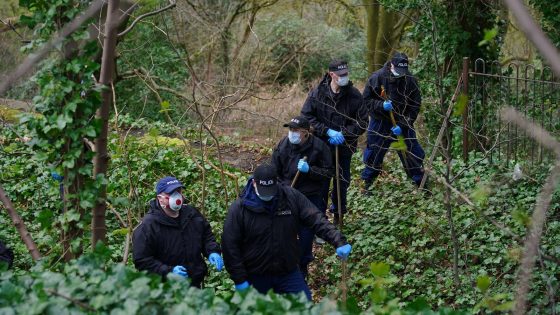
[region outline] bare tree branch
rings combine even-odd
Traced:
[[[0,184],[0,199],[6,208],[8,213],[12,220],[16,228],[19,233],[22,240],[25,244],[33,259],[38,261],[41,257],[36,245],[26,227],[24,222],[16,211],[13,205],[3,189],[3,188]]]
[[[529,230],[525,241],[523,255],[520,268],[517,292],[516,293],[516,304],[514,314],[517,315],[526,314],[526,309],[527,297],[531,284],[532,273],[537,255],[544,224],[546,220],[546,214],[551,202],[554,191],[560,182],[560,161],[553,169],[548,177],[544,186],[538,197],[531,221],[531,226]]]
[[[501,119],[506,122],[513,123],[517,125],[524,130],[531,137],[538,141],[542,145],[555,153],[560,160],[560,142],[558,141],[543,128],[540,126],[525,118],[524,119],[524,115],[519,112],[512,107],[507,107],[500,110]]]
[[[118,33],[117,37],[121,37],[131,31],[138,22],[147,17],[155,15],[167,10],[175,7],[176,5],[176,1],[172,1],[170,0],[170,1],[169,5],[155,11],[149,12],[141,15],[136,18],[130,25],[130,26],[120,33]]]
[[[528,39],[531,40],[536,47],[547,61],[548,61],[556,76],[560,77],[560,54],[558,50],[535,22],[521,0],[504,0],[504,2],[516,18],[520,27],[523,31]]]
[[[61,31],[59,36],[55,39],[53,39],[45,44],[35,53],[30,54],[17,68],[14,72],[7,77],[7,79],[0,83],[0,95],[2,95],[19,79],[30,71],[32,67],[45,58],[50,50],[54,47],[62,43],[64,39],[81,27],[81,25],[98,12],[101,8],[103,4],[103,0],[96,0],[80,15],[75,18],[69,23],[64,26]]]

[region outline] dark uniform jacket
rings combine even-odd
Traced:
[[[0,263],[3,262],[7,264],[9,269],[10,267],[11,269],[13,262],[14,256],[12,250],[6,247],[4,243],[0,241]]]
[[[350,82],[347,86],[341,87],[339,93],[333,93],[330,85],[331,79],[327,72],[317,87],[309,93],[301,112],[310,122],[314,129],[314,133],[325,142],[329,139],[327,132],[329,128],[337,131],[341,131],[345,139],[345,145],[355,151],[358,137],[366,130],[368,122],[368,116],[367,109],[364,105],[361,93]]]
[[[310,167],[307,173],[300,172],[300,174],[294,188],[301,192],[306,196],[319,195],[323,194],[323,188],[330,180],[334,175],[335,170],[330,149],[325,142],[311,135],[304,144],[291,144],[286,136],[279,143],[275,149],[272,156],[272,161],[277,169],[279,179],[282,184],[290,186],[293,179],[297,172],[297,167],[299,160],[306,156],[306,160]]]
[[[392,100],[394,117],[399,125],[411,127],[415,121],[419,113],[421,104],[421,96],[418,84],[416,78],[409,73],[402,77],[396,78],[391,74],[389,61],[382,68],[371,75],[364,89],[363,97],[370,114],[374,118],[391,122],[389,113],[383,109],[383,105],[384,99],[381,94],[382,86],[385,88],[387,97]]]
[[[220,247],[216,240],[206,219],[193,206],[183,205],[178,218],[171,218],[164,213],[156,199],[150,201],[150,207],[149,211],[140,224],[135,230],[133,236],[133,253],[134,263],[137,269],[144,270],[166,276],[175,266],[180,265],[185,267],[193,286],[199,286],[207,272],[207,267],[203,257],[208,257],[212,253],[220,253]]]
[[[224,227],[222,239],[225,266],[230,274],[233,281],[237,284],[247,281],[249,274],[260,275],[273,275],[280,276],[292,272],[298,268],[300,257],[299,243],[297,238],[299,230],[302,225],[310,227],[317,235],[336,247],[344,246],[347,242],[345,238],[305,196],[293,188],[283,185],[279,185],[279,191],[276,197],[271,202],[264,202],[257,197],[250,179],[243,194],[230,206]]]

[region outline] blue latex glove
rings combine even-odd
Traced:
[[[309,172],[309,164],[305,161],[302,159],[300,159],[298,163],[298,167],[297,167],[299,171],[305,173]]]
[[[338,133],[340,132],[330,129],[327,130],[327,135],[331,138],[335,137],[337,133]]]
[[[182,266],[175,266],[172,271],[172,273],[176,274],[185,278],[188,278],[188,276],[186,268]]]
[[[350,244],[347,244],[337,248],[336,251],[337,256],[338,256],[343,259],[347,259],[350,253],[352,248]]]
[[[393,110],[392,101],[390,100],[385,100],[383,103],[383,109],[386,111],[391,111]]]
[[[235,285],[235,289],[238,291],[243,291],[249,288],[249,283],[246,281],[242,282],[244,283],[237,284]]]
[[[343,135],[341,132],[330,129],[328,129],[327,134],[330,137],[328,141],[329,141],[330,144],[337,145],[344,143],[344,139],[345,140]]]
[[[400,127],[400,126],[397,125],[393,127],[392,126],[391,130],[395,136],[399,136],[402,135],[402,131]]]
[[[211,253],[208,258],[209,262],[215,266],[217,270],[217,271],[221,271],[223,267],[223,260],[219,253]]]
[[[56,172],[51,172],[51,177],[55,180],[60,182],[62,181],[64,177],[59,174]]]

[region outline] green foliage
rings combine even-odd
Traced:
[[[47,169],[63,175],[65,185],[68,189],[65,210],[62,215],[52,217],[63,230],[75,233],[83,228],[89,218],[85,213],[94,206],[99,184],[103,182],[104,177],[92,178],[92,160],[94,152],[84,149],[84,141],[93,141],[99,132],[101,123],[95,119],[95,113],[101,102],[99,89],[96,85],[95,78],[100,66],[95,60],[99,53],[97,41],[88,41],[89,35],[87,27],[83,27],[66,38],[64,42],[57,48],[59,55],[45,61],[33,79],[39,88],[39,94],[33,98],[34,109],[42,115],[28,115],[22,119],[31,132],[33,141],[29,143],[34,153],[34,159],[47,165]],[[72,0],[21,0],[20,5],[28,10],[30,15],[21,17],[21,22],[35,31],[36,38],[24,48],[30,50],[45,42],[86,7],[88,3],[77,3]],[[73,252],[80,252],[83,247],[79,239],[73,239],[72,244]],[[80,42],[82,47],[72,51]]]
[[[490,164],[487,160],[470,157],[478,162],[469,168],[460,161],[453,161],[453,174],[463,173],[452,184],[466,195],[470,194],[477,205],[475,209],[465,204],[457,195],[452,195],[453,218],[459,242],[459,285],[453,285],[452,259],[453,255],[449,226],[443,202],[443,187],[437,184],[435,179],[429,177],[428,184],[434,195],[429,197],[417,192],[404,172],[395,154],[388,153],[384,167],[388,174],[383,173],[372,186],[373,197],[363,197],[356,186],[352,185],[349,192],[349,207],[351,215],[345,217],[345,233],[353,247],[352,259],[348,262],[352,273],[349,283],[349,294],[355,297],[361,308],[368,308],[383,298],[385,308],[395,299],[400,299],[397,303],[410,302],[422,298],[430,305],[440,307],[446,305],[492,312],[507,311],[511,308],[522,244],[514,240],[508,232],[493,225],[486,217],[490,217],[504,226],[522,240],[526,232],[528,215],[534,207],[537,194],[550,168],[523,166],[529,178],[516,181],[512,179],[513,164],[508,168]],[[558,287],[560,267],[552,262],[545,262],[536,274],[530,294],[531,308],[538,312],[550,312],[549,290]],[[542,249],[554,256],[559,255],[560,227],[558,223],[560,196],[557,192],[554,196],[547,226],[543,234]],[[370,304],[375,276],[371,276],[371,261],[382,261],[391,267],[390,277],[394,276],[396,280],[384,285]],[[435,171],[438,175],[444,172],[446,166],[441,160],[435,162]],[[330,278],[333,284],[340,278],[340,270],[334,267]],[[382,264],[375,267],[375,272],[379,275],[385,274],[386,267]],[[357,173],[363,165],[357,156],[354,161]],[[371,286],[361,287],[358,283],[366,283]]]
[[[84,255],[77,260],[65,265],[61,271],[52,271],[43,264],[38,264],[29,273],[20,275],[10,272],[0,273],[0,313],[5,314],[157,314],[191,314],[195,313],[214,314],[275,314],[289,312],[296,314],[316,314],[337,311],[336,303],[327,300],[315,305],[307,301],[304,295],[291,295],[281,296],[274,294],[260,295],[253,288],[242,294],[236,293],[224,298],[217,297],[211,289],[201,290],[189,287],[188,281],[171,277],[165,282],[161,282],[161,277],[138,272],[122,264],[105,263],[110,253],[107,249],[98,248],[97,253]]]
[[[296,15],[285,15],[271,22],[263,20],[258,22],[256,26],[257,32],[265,33],[263,48],[271,55],[266,57],[265,72],[271,74],[264,79],[272,83],[288,83],[314,80],[327,70],[328,63],[334,58],[345,58],[349,63],[352,80],[364,80],[368,75],[363,57],[366,49],[361,30],[355,33],[326,25],[322,23],[311,23],[307,20]]]
[[[144,69],[149,72],[150,76],[160,85],[175,90],[181,91],[190,78],[183,61],[187,57],[181,49],[175,48],[165,35],[164,30],[168,32],[167,25],[172,23],[169,17],[165,15],[151,19],[147,19],[148,23],[138,23],[117,47],[119,54],[117,65],[119,73],[129,73],[135,70]],[[153,91],[149,89],[145,81],[134,75],[128,75],[124,78],[119,78],[115,88],[117,99],[116,104],[119,110],[135,118],[147,118],[151,121],[165,121],[160,111],[160,104]],[[160,95],[167,100],[171,108],[181,108],[185,101],[171,93],[162,91]]]
[[[535,7],[539,12],[541,16],[535,20],[541,24],[541,26],[549,37],[556,47],[560,46],[560,35],[558,31],[560,28],[560,15],[557,13],[560,12],[560,3],[556,1],[536,0],[530,0],[529,3]]]

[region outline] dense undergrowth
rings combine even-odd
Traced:
[[[525,175],[521,180],[512,180],[512,167],[490,165],[485,160],[469,168],[460,161],[453,162],[454,173],[463,172],[455,183],[456,188],[468,195],[478,205],[474,209],[453,195],[453,217],[459,240],[459,283],[454,285],[452,267],[452,243],[444,207],[442,187],[431,180],[432,196],[417,193],[406,177],[393,153],[388,155],[386,171],[375,184],[373,196],[367,198],[360,195],[355,181],[349,193],[350,212],[343,230],[354,246],[349,265],[349,303],[345,308],[332,301],[339,299],[340,265],[330,245],[316,247],[316,259],[312,264],[311,284],[316,302],[324,298],[319,304],[307,303],[300,297],[261,296],[252,291],[247,296],[234,293],[227,273],[211,271],[204,290],[188,289],[186,283],[175,281],[161,282],[157,279],[134,271],[130,259],[122,266],[126,236],[144,214],[147,201],[153,197],[153,186],[157,178],[172,173],[187,185],[187,198],[206,214],[216,235],[220,235],[227,207],[236,195],[237,184],[243,184],[248,175],[231,167],[227,170],[237,178],[225,176],[225,188],[221,176],[209,163],[218,164],[215,159],[201,161],[195,144],[192,152],[185,150],[182,141],[162,136],[170,133],[154,124],[151,131],[128,136],[113,134],[110,141],[111,159],[109,178],[108,245],[94,256],[88,255],[69,264],[60,262],[62,248],[58,240],[62,207],[58,184],[51,176],[51,167],[35,160],[33,153],[22,139],[28,133],[24,128],[7,126],[0,131],[1,158],[0,163],[0,181],[22,216],[45,258],[40,264],[34,265],[5,211],[0,211],[0,236],[16,253],[15,270],[1,273],[0,314],[25,313],[140,313],[144,314],[197,312],[204,313],[352,313],[416,313],[445,307],[476,312],[506,311],[511,308],[522,245],[507,232],[493,225],[480,212],[500,223],[519,238],[523,238],[538,191],[548,171],[547,166],[529,167],[522,164]],[[538,263],[529,300],[534,313],[552,313],[560,311],[558,300],[560,267],[556,264],[544,259]],[[541,247],[542,251],[551,256],[560,256],[560,208],[558,192],[554,197]],[[353,165],[357,175],[362,166],[357,154]],[[437,172],[446,165],[438,160],[435,165]],[[439,313],[450,313],[450,309],[440,309]],[[204,175],[197,162],[204,168]]]

